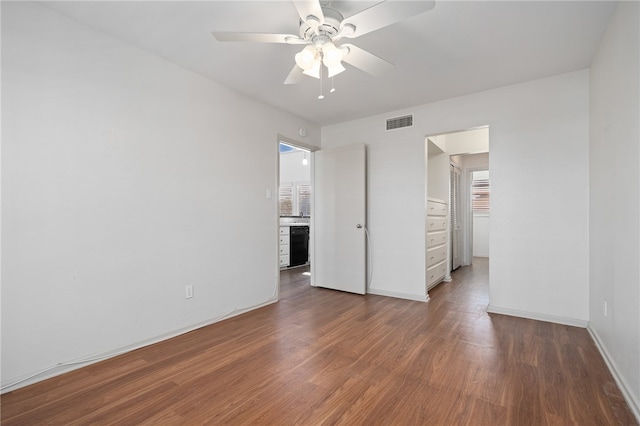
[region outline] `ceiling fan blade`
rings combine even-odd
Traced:
[[[347,47],[349,51],[343,58],[343,61],[374,76],[379,76],[391,70],[394,66],[393,64],[363,49],[351,44],[344,44],[340,47]]]
[[[324,16],[319,0],[292,0],[300,17],[304,22],[307,22],[309,16],[315,16],[321,25],[324,21]]]
[[[435,0],[403,1],[390,1],[386,0],[376,4],[365,10],[343,20],[341,24],[342,29],[348,24],[352,25],[356,28],[352,34],[348,32],[341,37],[354,38],[390,25],[435,8]]]
[[[300,82],[304,77],[303,70],[299,67],[295,64],[293,68],[284,82],[284,84],[296,84]]]
[[[306,41],[297,36],[289,34],[273,34],[257,33],[235,32],[222,32],[216,31],[212,33],[216,40],[223,42],[250,42],[273,43],[300,44],[306,43]]]

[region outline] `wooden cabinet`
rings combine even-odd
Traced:
[[[427,256],[426,260],[427,274],[427,291],[439,283],[445,278],[447,271],[447,257],[448,253],[447,246],[447,226],[448,206],[446,202],[434,199],[428,199],[427,204],[427,222],[426,226],[427,234]]]
[[[289,266],[290,262],[290,226],[280,226],[279,230],[279,257],[280,259],[279,264],[281,268],[285,268]]]

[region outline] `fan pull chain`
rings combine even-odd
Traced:
[[[332,86],[330,90],[330,93],[334,93],[336,89],[335,90],[334,83],[334,77],[331,77],[331,86]]]
[[[318,97],[319,101],[320,100],[324,99],[323,90],[323,85],[322,81],[323,77],[322,68],[322,63],[321,61],[320,72],[320,94]]]

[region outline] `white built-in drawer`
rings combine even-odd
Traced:
[[[288,226],[280,226],[280,235],[289,235],[290,231],[290,227]]]
[[[280,235],[279,242],[280,245],[288,245],[289,243],[289,235]]]
[[[280,258],[280,264],[279,262],[280,267],[288,267],[290,262],[289,259],[289,255],[281,255]]]
[[[433,231],[446,230],[447,222],[447,221],[446,217],[428,217],[427,222],[427,231]]]
[[[446,260],[447,250],[446,252],[447,246],[442,244],[441,246],[431,249],[427,250],[427,267],[431,266]]]
[[[279,254],[282,255],[289,255],[289,245],[284,245],[279,247]]]
[[[427,248],[431,248],[442,244],[445,244],[447,239],[447,235],[446,231],[441,231],[437,232],[429,233],[427,235]]]
[[[433,266],[427,269],[427,289],[429,289],[444,278],[446,274],[446,261],[441,263]]]
[[[427,204],[427,213],[430,217],[432,215],[441,216],[446,216],[447,214],[447,205],[442,203],[432,201],[428,201]]]

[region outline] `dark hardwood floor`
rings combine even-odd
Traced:
[[[430,292],[431,302],[421,303],[372,295],[362,296],[309,287],[304,268],[282,273],[281,302],[1,396],[2,425],[150,424],[159,425],[241,424],[450,425],[545,425],[624,425],[636,423],[586,329],[485,313],[488,300],[488,267],[486,259],[477,259],[472,267],[464,267],[454,273],[454,282],[441,284]]]

